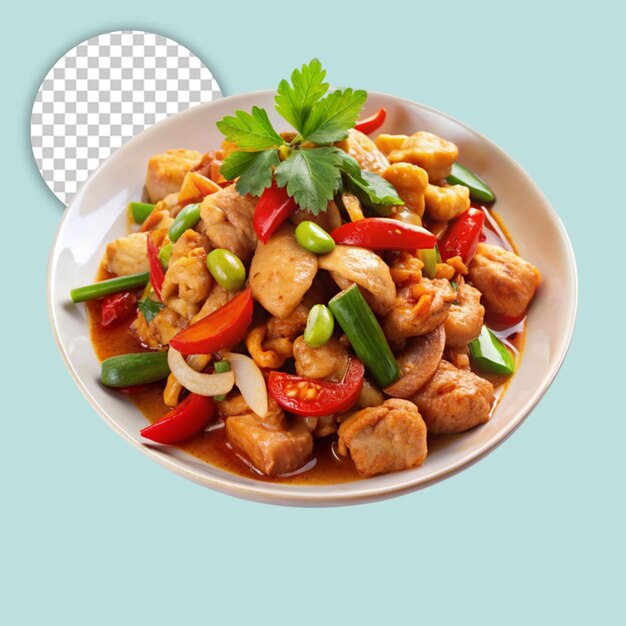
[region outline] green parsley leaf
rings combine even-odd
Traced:
[[[236,186],[237,191],[242,195],[250,194],[258,197],[265,189],[271,185],[273,168],[280,163],[277,148],[263,151],[257,152],[249,152],[235,151],[229,155],[221,166],[220,171],[227,180],[233,180],[239,176]]]
[[[265,110],[255,106],[251,114],[240,110],[235,111],[235,115],[225,117],[216,124],[218,128],[228,141],[236,143],[240,149],[263,150],[278,147],[286,143],[274,129]]]
[[[286,79],[280,82],[275,99],[275,107],[277,112],[297,130],[302,133],[313,105],[324,96],[329,87],[328,83],[323,83],[326,73],[318,59],[313,58],[308,65],[303,65],[301,70],[295,69],[291,75],[291,86]]]
[[[335,91],[313,106],[309,117],[302,132],[303,140],[319,144],[328,144],[345,139],[348,135],[348,130],[354,127],[368,94],[362,90],[355,90],[349,89]]]
[[[148,325],[160,311],[164,308],[164,304],[151,298],[147,297],[142,299],[138,302],[138,309],[143,315]]]
[[[307,210],[316,215],[326,210],[328,203],[332,198],[340,183],[341,172],[339,167],[341,162],[340,150],[335,147],[323,147],[319,148],[303,149],[295,151],[275,169],[276,180],[279,187],[287,186],[287,192],[303,210]]]
[[[404,204],[394,187],[390,183],[380,176],[374,173],[367,171],[362,171],[358,177],[344,171],[345,183],[360,201],[364,208],[368,209],[378,215],[389,215],[391,212],[390,207]]]

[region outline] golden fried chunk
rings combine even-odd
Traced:
[[[469,269],[469,276],[472,282],[483,295],[483,300],[489,311],[512,317],[517,317],[523,315],[533,297],[540,282],[540,273],[537,268],[514,253],[499,247],[481,243],[478,247]]]
[[[338,146],[354,158],[358,162],[361,169],[380,174],[388,167],[389,163],[385,156],[368,136],[352,128],[349,132],[348,138],[338,144]]]
[[[198,312],[200,305],[208,296],[211,290],[212,279],[206,264],[206,251],[202,248],[195,248],[188,255],[178,259],[168,266],[162,288],[162,297],[165,304],[188,320]]]
[[[153,156],[148,163],[146,179],[146,188],[151,202],[155,203],[163,199],[169,194],[179,190],[183,181],[185,174],[201,163],[202,154],[193,150],[177,149]]]
[[[437,186],[428,184],[425,194],[425,199],[426,209],[431,217],[438,221],[448,221],[453,219],[461,214],[470,208],[470,203],[469,188],[462,185],[449,185]]]
[[[423,217],[425,203],[425,193],[428,183],[428,176],[425,170],[418,166],[410,163],[395,163],[386,168],[382,173],[383,177],[396,188],[398,194],[409,210]]]
[[[462,348],[478,337],[482,328],[485,309],[480,303],[481,293],[475,288],[461,280],[458,285],[456,301],[451,305],[444,325],[446,337],[446,348]]]
[[[366,408],[353,414],[339,426],[339,452],[345,456],[349,453],[359,472],[366,476],[370,476],[417,467],[423,463],[427,454],[426,426],[415,405],[407,400],[389,399],[377,407]]]
[[[449,176],[452,165],[458,157],[458,149],[456,145],[443,139],[435,134],[427,132],[417,132],[410,136],[404,143],[401,148],[393,150],[389,153],[388,158],[390,163],[406,162],[418,165],[427,171],[430,182],[439,181]]]
[[[492,383],[467,370],[460,370],[447,361],[441,361],[433,378],[412,399],[417,405],[430,434],[449,434],[462,432],[488,421],[495,398]]]
[[[108,270],[118,276],[122,276],[149,271],[149,265],[147,255],[147,233],[133,233],[118,239],[108,244],[106,248],[106,265]]]
[[[407,135],[401,135],[379,134],[375,140],[376,145],[383,154],[387,155],[394,150],[401,149],[404,144],[409,138]]]
[[[325,344],[317,348],[313,348],[307,345],[302,335],[295,340],[293,347],[293,353],[295,360],[295,367],[298,375],[319,379],[341,380],[347,368],[349,358],[347,350],[338,339],[333,337]]]

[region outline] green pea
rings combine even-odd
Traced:
[[[317,304],[312,307],[308,315],[306,327],[304,333],[304,340],[309,347],[317,348],[327,343],[332,336],[334,329],[334,318],[329,308],[322,304]]]
[[[322,228],[314,222],[310,221],[303,221],[297,227],[295,231],[296,240],[300,246],[309,251],[318,254],[324,254],[332,251],[335,247],[335,243],[332,237]]]
[[[194,227],[200,219],[200,209],[201,205],[199,204],[190,204],[186,206],[180,211],[169,229],[169,238],[172,242],[176,242],[185,231]]]
[[[161,248],[158,256],[160,261],[164,268],[168,268],[170,258],[172,253],[172,243],[170,242]]]
[[[210,272],[220,286],[230,291],[239,291],[243,286],[246,279],[246,271],[242,262],[239,257],[228,250],[219,248],[210,252],[207,256],[207,266]]]

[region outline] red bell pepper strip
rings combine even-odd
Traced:
[[[184,329],[171,339],[170,346],[185,355],[196,354],[210,354],[232,345],[242,339],[252,320],[253,310],[253,302],[251,289],[247,288],[238,294],[232,300],[209,315]]]
[[[150,282],[160,301],[162,301],[161,289],[163,285],[165,274],[163,267],[159,259],[159,250],[148,233],[147,242],[147,253],[150,271]]]
[[[102,301],[100,314],[100,318],[102,327],[107,328],[129,317],[136,310],[137,300],[135,292],[126,291],[106,296]]]
[[[194,394],[189,394],[189,396],[175,408],[167,413],[152,424],[141,430],[141,436],[156,442],[164,444],[177,444],[202,432],[215,416],[216,408],[212,398]]]
[[[327,382],[311,378],[293,375],[277,371],[271,371],[268,380],[268,390],[282,408],[297,415],[304,416],[320,416],[347,411],[356,403],[363,384],[364,366],[360,360],[352,358],[349,363],[347,370],[341,382]]]
[[[376,113],[369,117],[357,121],[355,125],[355,130],[359,131],[367,135],[377,130],[384,122],[386,118],[386,109],[382,106]]]
[[[456,256],[460,256],[466,265],[471,261],[476,251],[482,231],[485,220],[485,215],[483,211],[475,208],[471,208],[451,222],[440,243],[439,248],[443,261]]]
[[[271,186],[265,189],[258,201],[255,210],[253,220],[253,227],[258,238],[262,243],[266,243],[279,226],[296,210],[297,206],[295,200],[288,195],[286,187],[278,188],[274,180]]]
[[[331,236],[337,244],[358,246],[372,249],[407,250],[434,248],[436,241],[435,236],[427,230],[418,226],[401,222],[390,218],[366,218],[353,222],[349,222],[337,228],[331,232]]]

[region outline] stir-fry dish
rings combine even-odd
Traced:
[[[95,350],[102,361],[101,383],[130,396],[151,422],[140,433],[148,441],[178,446],[221,467],[265,479],[322,482],[349,480],[418,467],[426,462],[428,449],[444,436],[476,428],[490,420],[498,394],[515,370],[523,344],[526,311],[540,283],[540,271],[518,255],[492,210],[495,196],[485,182],[457,162],[458,146],[424,128],[407,128],[404,135],[376,134],[385,122],[385,108],[366,118],[360,117],[368,94],[352,89],[330,91],[321,64],[315,59],[279,84],[274,106],[293,129],[278,133],[265,110],[237,111],[216,123],[224,138],[220,148],[204,153],[178,148],[152,157],[147,165],[145,202],[130,203],[131,233],[108,244],[96,283],[72,291],[73,302],[88,302]]]

